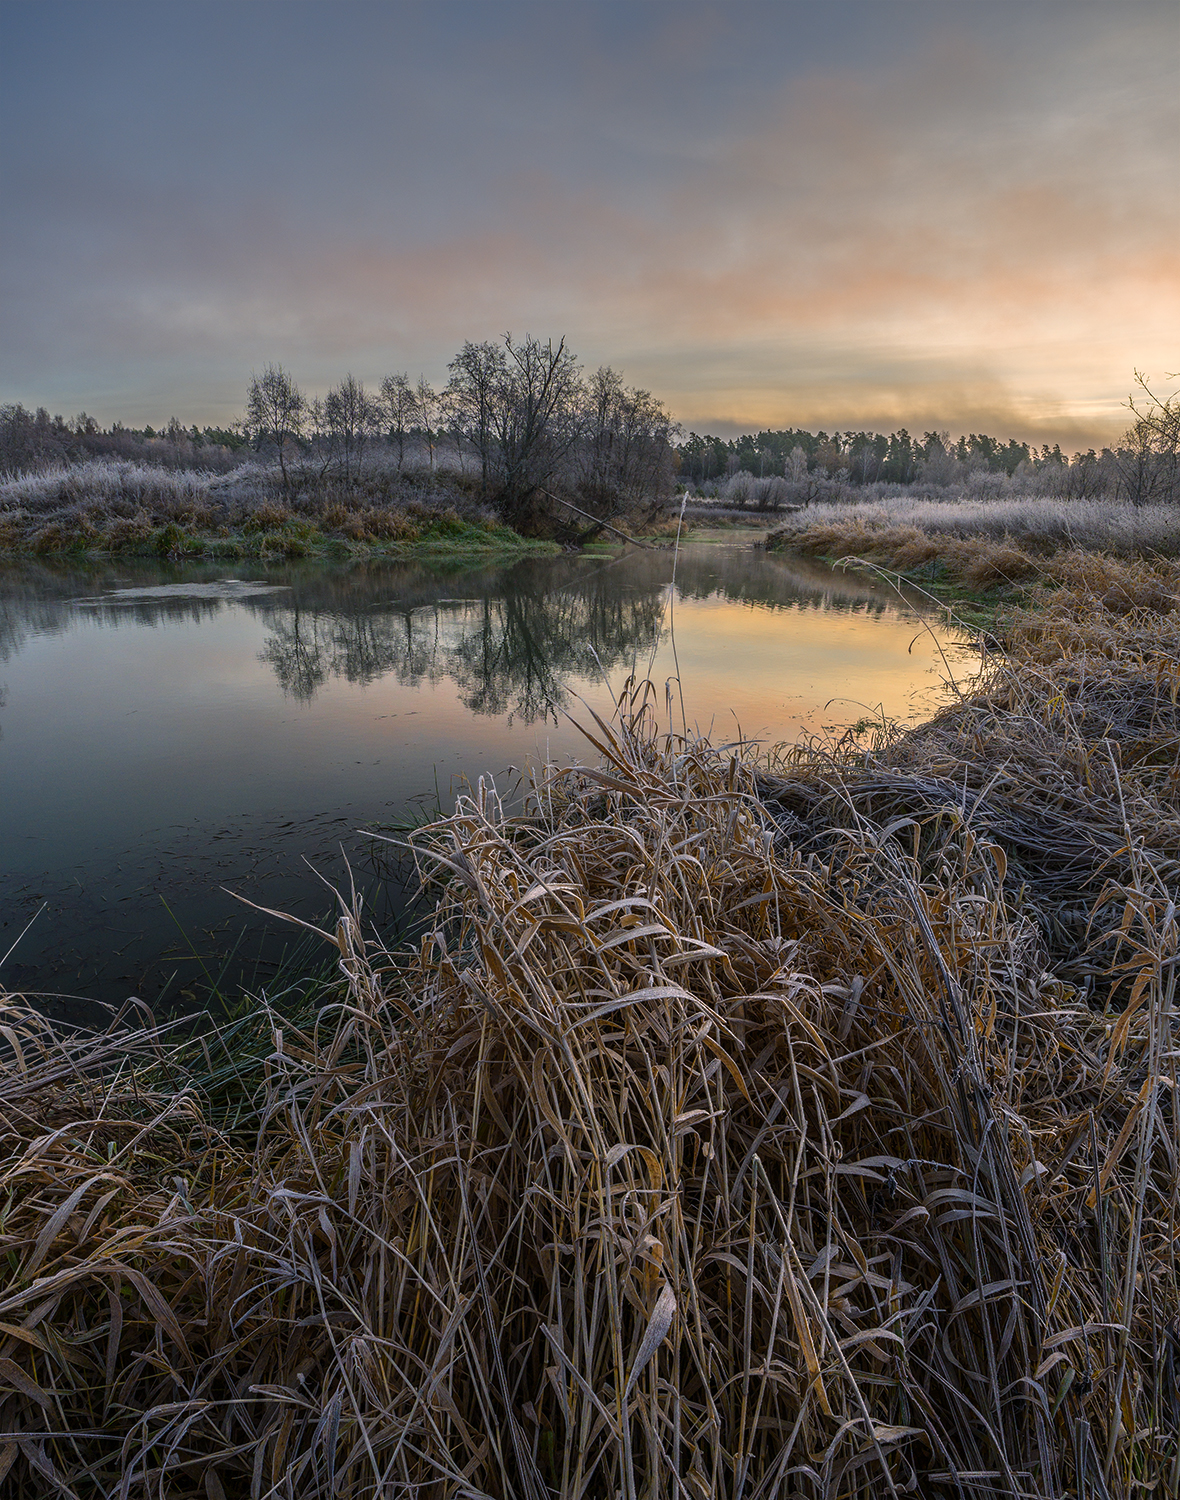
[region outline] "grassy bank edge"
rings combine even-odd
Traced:
[[[766,541],[767,552],[798,556],[836,567],[852,567],[889,572],[953,610],[956,620],[971,628],[994,631],[1007,626],[1023,609],[1042,610],[1060,590],[1076,590],[1116,616],[1138,609],[1171,611],[1180,601],[1180,562],[1155,552],[1116,556],[1097,545],[1046,546],[1035,538],[1016,536],[959,535],[907,525],[853,518],[770,532]]]
[[[981,691],[863,761],[829,762],[804,749],[768,776],[726,753],[646,734],[638,712],[594,729],[599,768],[550,770],[529,817],[510,818],[482,788],[416,840],[424,871],[449,871],[434,927],[415,953],[376,952],[346,908],[335,931],[345,1002],[313,1019],[254,1012],[201,1073],[190,1047],[169,1075],[141,1033],[140,1090],[84,1084],[104,1063],[78,1057],[67,1115],[31,1089],[36,1037],[9,1083],[6,1320],[37,1335],[9,1341],[11,1399],[52,1432],[53,1461],[114,1484],[129,1463],[177,1495],[193,1466],[212,1467],[229,1494],[261,1475],[271,1493],[370,1495],[382,1474],[406,1494],[771,1494],[790,1463],[799,1495],[869,1498],[893,1490],[962,1497],[959,1474],[1014,1475],[1007,1491],[1045,1499],[1177,1492],[1180,1436],[1166,1374],[1179,1319],[1175,1005],[1177,571],[1090,556],[1039,559],[1011,645]],[[33,1407],[69,1413],[76,1436],[41,1417]],[[27,1485],[40,1449],[11,1458]],[[239,1080],[258,1090],[244,1120]]]
[[[189,530],[170,523],[113,547],[82,533],[55,539],[52,546],[0,547],[0,558],[15,561],[53,558],[65,561],[116,558],[155,558],[174,562],[225,561],[277,562],[303,559],[333,561],[374,558],[397,560],[452,559],[489,559],[552,555],[560,550],[555,542],[526,538],[500,524],[443,517],[414,534],[388,538],[357,538],[328,534],[308,523],[287,524],[276,529],[241,529],[211,533]]]

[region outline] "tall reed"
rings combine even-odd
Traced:
[[[1179,629],[1175,613],[1111,611],[1097,596],[1059,590],[1051,608],[1017,623],[975,692],[914,735],[853,754],[796,750],[768,769],[732,749],[656,732],[650,684],[629,685],[613,722],[586,725],[597,765],[545,767],[525,813],[509,813],[486,782],[410,840],[438,903],[415,950],[391,955],[366,937],[354,903],[340,903],[338,999],[303,1021],[258,1003],[250,1034],[186,1036],[128,1014],[100,1035],[66,1035],[9,998],[2,1029],[9,1065],[0,1088],[0,1247],[11,1269],[0,1297],[0,1466],[12,1495],[561,1497],[1024,1496],[1121,1500],[1180,1491],[1176,1046]],[[225,1108],[226,1061],[237,1057],[239,1102]]]
[[[1061,549],[1085,549],[1130,558],[1155,555],[1174,557],[1180,554],[1180,512],[1171,504],[1134,505],[1114,500],[1063,500],[1040,494],[1009,498],[960,497],[940,499],[899,491],[878,498],[815,504],[784,520],[781,534],[787,545],[830,554],[835,547],[857,552],[866,536],[880,540],[883,533],[902,533],[945,544],[950,539],[988,538],[992,543],[1005,542],[1041,557]]]

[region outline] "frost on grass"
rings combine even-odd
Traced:
[[[770,766],[658,731],[645,685],[628,691],[612,724],[587,724],[597,765],[547,767],[524,814],[510,814],[484,785],[411,841],[437,902],[414,949],[386,953],[347,900],[327,940],[339,961],[338,994],[318,1012],[262,1001],[192,1039],[126,1014],[101,1035],[66,1034],[7,997],[0,1099],[4,1185],[0,1468],[14,1490],[157,1495],[623,1497],[967,1495],[1164,1495],[1180,1490],[1177,1045],[1180,622],[1176,609],[1115,608],[1080,584],[1020,620],[974,690],[921,729],[854,754],[794,750]]]
[[[157,468],[126,461],[97,460],[0,481],[0,550],[43,554],[87,550],[179,556],[198,555],[302,556],[329,539],[346,544],[408,545],[431,539],[480,545],[511,535],[498,526],[463,477],[444,470],[433,474],[401,473],[375,463],[344,481],[339,475],[294,472],[291,487],[284,486],[276,465],[243,463],[227,474]]]
[[[901,493],[885,499],[849,504],[815,504],[787,519],[781,533],[785,540],[800,539],[810,550],[821,551],[820,539],[826,536],[835,541],[906,530],[933,543],[947,539],[978,539],[1009,543],[1036,554],[1071,548],[1104,551],[1121,557],[1180,554],[1180,509],[1173,505],[1134,506],[1115,500],[1062,500],[1038,497],[944,500],[917,498]]]

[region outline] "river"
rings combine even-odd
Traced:
[[[50,1012],[80,996],[115,1004],[132,993],[161,1008],[202,1004],[214,983],[224,992],[273,986],[297,931],[245,907],[233,895],[314,920],[332,903],[329,888],[355,874],[377,927],[394,933],[408,899],[393,848],[363,837],[448,806],[465,780],[489,774],[506,794],[538,757],[595,759],[575,722],[611,712],[612,696],[631,673],[653,678],[661,711],[722,741],[759,739],[763,745],[836,732],[864,718],[911,720],[929,713],[945,692],[947,671],[969,676],[973,660],[953,630],[887,585],[729,542],[683,545],[674,564],[671,550],[554,557],[477,570],[386,563],[180,566],[121,560],[73,566],[25,563],[0,567],[0,988],[31,994]]]

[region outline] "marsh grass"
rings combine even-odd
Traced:
[[[1076,581],[1018,620],[975,688],[922,730],[860,750],[795,749],[772,765],[657,729],[651,685],[629,685],[613,722],[585,725],[597,765],[545,767],[524,813],[507,811],[488,783],[407,839],[438,902],[415,949],[391,954],[366,937],[358,904],[342,899],[334,931],[340,990],[328,1003],[296,1016],[262,1000],[222,1029],[194,1037],[124,1014],[100,1034],[64,1033],[8,997],[2,1024],[0,1249],[10,1269],[0,1299],[0,1465],[9,1493],[142,1496],[731,1497],[1025,1496],[1123,1500],[1180,1489],[1176,988],[1180,635],[1176,611],[1108,608],[1097,589]]]
[[[936,500],[899,493],[875,501],[835,504],[816,504],[786,519],[778,534],[783,544],[826,555],[844,555],[830,550],[841,546],[852,552],[863,550],[863,540],[906,536],[942,546],[957,540],[1006,544],[1038,559],[1063,551],[1096,551],[1116,557],[1175,556],[1180,552],[1180,512],[1175,505],[1138,505],[1107,500],[1059,500],[1047,497]]]
[[[1140,552],[1130,544],[1125,555],[1102,550],[1095,540],[1058,547],[1033,534],[952,533],[913,525],[875,524],[860,517],[813,523],[800,530],[781,529],[767,537],[767,549],[796,552],[851,564],[894,570],[948,597],[986,599],[1043,608],[1056,589],[1077,600],[1084,612],[1121,616],[1137,610],[1168,613],[1180,604],[1180,565],[1166,551]],[[1173,551],[1180,538],[1180,522],[1174,522]]]
[[[96,460],[0,481],[0,550],[44,555],[91,551],[179,558],[205,556],[275,559],[363,549],[420,554],[520,548],[524,543],[477,501],[474,485],[453,471],[401,473],[374,463],[346,481],[336,474],[294,471],[290,486],[283,485],[277,466],[246,462],[227,474],[189,470],[173,471],[124,461]]]

